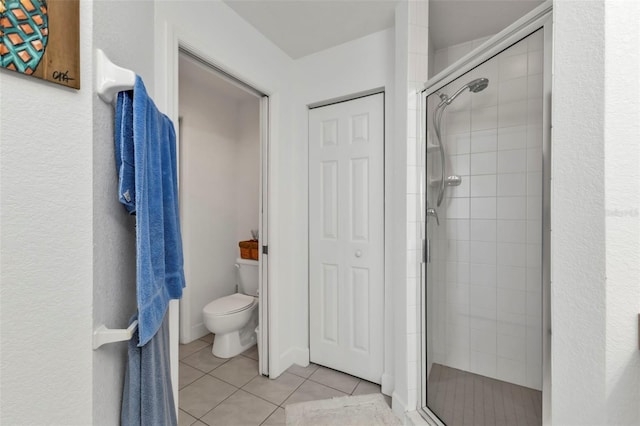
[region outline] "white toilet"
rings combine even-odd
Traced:
[[[237,355],[256,344],[256,336],[255,331],[258,321],[258,261],[238,258],[236,261],[238,292],[212,301],[203,308],[204,323],[208,330],[215,334],[212,350],[213,355],[220,358],[229,358]]]

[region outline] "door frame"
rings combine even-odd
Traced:
[[[204,45],[199,46],[197,41],[168,22],[164,21],[156,24],[157,40],[155,69],[156,73],[155,100],[160,109],[175,123],[179,123],[179,57],[181,51],[186,51],[239,86],[262,97],[260,109],[261,169],[259,227],[264,235],[268,235],[268,229],[273,220],[266,212],[269,202],[273,180],[270,176],[274,171],[270,164],[272,160],[269,154],[273,135],[277,130],[277,116],[274,112],[273,103],[277,105],[280,95],[276,90],[262,89],[255,84],[247,83],[250,79],[242,76],[247,74],[248,70],[234,69],[218,58]],[[260,258],[260,279],[259,300],[262,308],[259,313],[260,320],[266,319],[266,327],[260,327],[260,335],[258,339],[262,345],[261,351],[264,355],[264,360],[259,362],[259,372],[267,377],[273,361],[272,352],[277,341],[277,336],[272,306],[274,288],[269,289],[267,283],[273,272],[268,269],[268,259],[263,254]],[[171,300],[169,306],[170,364],[173,393],[176,410],[178,410],[179,380],[179,332],[180,300]],[[179,140],[177,140],[177,159],[179,176]]]
[[[551,156],[551,117],[552,57],[551,53],[552,35],[552,18],[553,6],[552,1],[547,1],[533,10],[427,81],[424,85],[424,90],[419,94],[420,108],[417,112],[418,133],[421,138],[421,145],[426,151],[426,125],[427,97],[472,69],[495,56],[513,44],[541,29],[544,33],[543,110],[543,208],[542,231],[543,236],[542,253],[542,282],[543,302],[542,325],[542,372],[543,376],[542,387],[542,420],[544,425],[549,422],[551,409],[551,361],[550,270],[551,266],[550,247],[550,224]],[[442,425],[442,421],[427,407],[427,374],[426,343],[427,339],[426,318],[426,264],[424,260],[420,265],[421,308],[419,322],[421,327],[420,358],[417,380],[419,384],[418,412],[431,424]],[[421,211],[426,212],[426,205],[421,205]],[[426,233],[426,213],[424,213],[425,220],[424,227]],[[425,234],[418,237],[424,241]],[[422,199],[426,200],[426,194],[422,194]]]
[[[382,374],[380,381],[382,393],[390,396],[394,386],[394,377],[389,372],[387,366],[387,354],[390,337],[387,330],[388,321],[391,316],[387,310],[390,306],[387,299],[391,293],[389,274],[390,268],[389,264],[390,258],[388,251],[388,233],[390,229],[389,200],[390,192],[386,185],[392,180],[388,173],[390,169],[387,164],[388,158],[387,130],[387,95],[385,86],[375,88],[312,103],[307,105],[307,224],[307,253],[310,253],[310,242],[309,223],[310,211],[309,206],[311,194],[310,187],[310,154],[309,115],[311,110],[340,103],[348,102],[365,97],[379,94],[383,96],[382,103],[383,131],[382,129],[383,145],[382,149],[383,157],[382,161],[384,182],[383,189],[383,228],[382,233],[383,255],[383,305],[381,310],[383,315],[382,358]],[[311,267],[310,260],[307,264],[307,312],[308,316],[307,320],[309,357],[311,336],[310,323],[310,310],[311,306],[310,293],[310,282]]]

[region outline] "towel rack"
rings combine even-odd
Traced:
[[[137,75],[132,71],[118,66],[111,62],[104,52],[100,49],[96,49],[96,67],[97,91],[99,96],[104,102],[111,103],[113,102],[118,92],[133,89]]]
[[[131,339],[138,325],[138,321],[135,319],[127,329],[110,329],[103,325],[102,325],[95,330],[93,334],[93,350],[97,349],[104,344],[123,341],[127,341]]]

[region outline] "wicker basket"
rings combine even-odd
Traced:
[[[248,241],[243,241],[239,242],[240,251],[240,255],[242,259],[258,260],[258,240],[250,240]]]

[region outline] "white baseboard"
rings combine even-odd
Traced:
[[[393,392],[395,389],[395,380],[394,376],[386,373],[383,373],[382,377],[381,378],[381,391],[384,395],[391,396],[392,396]]]
[[[405,413],[408,411],[407,402],[401,399],[397,392],[392,392],[392,409],[396,416],[397,416],[401,419],[405,419]]]

